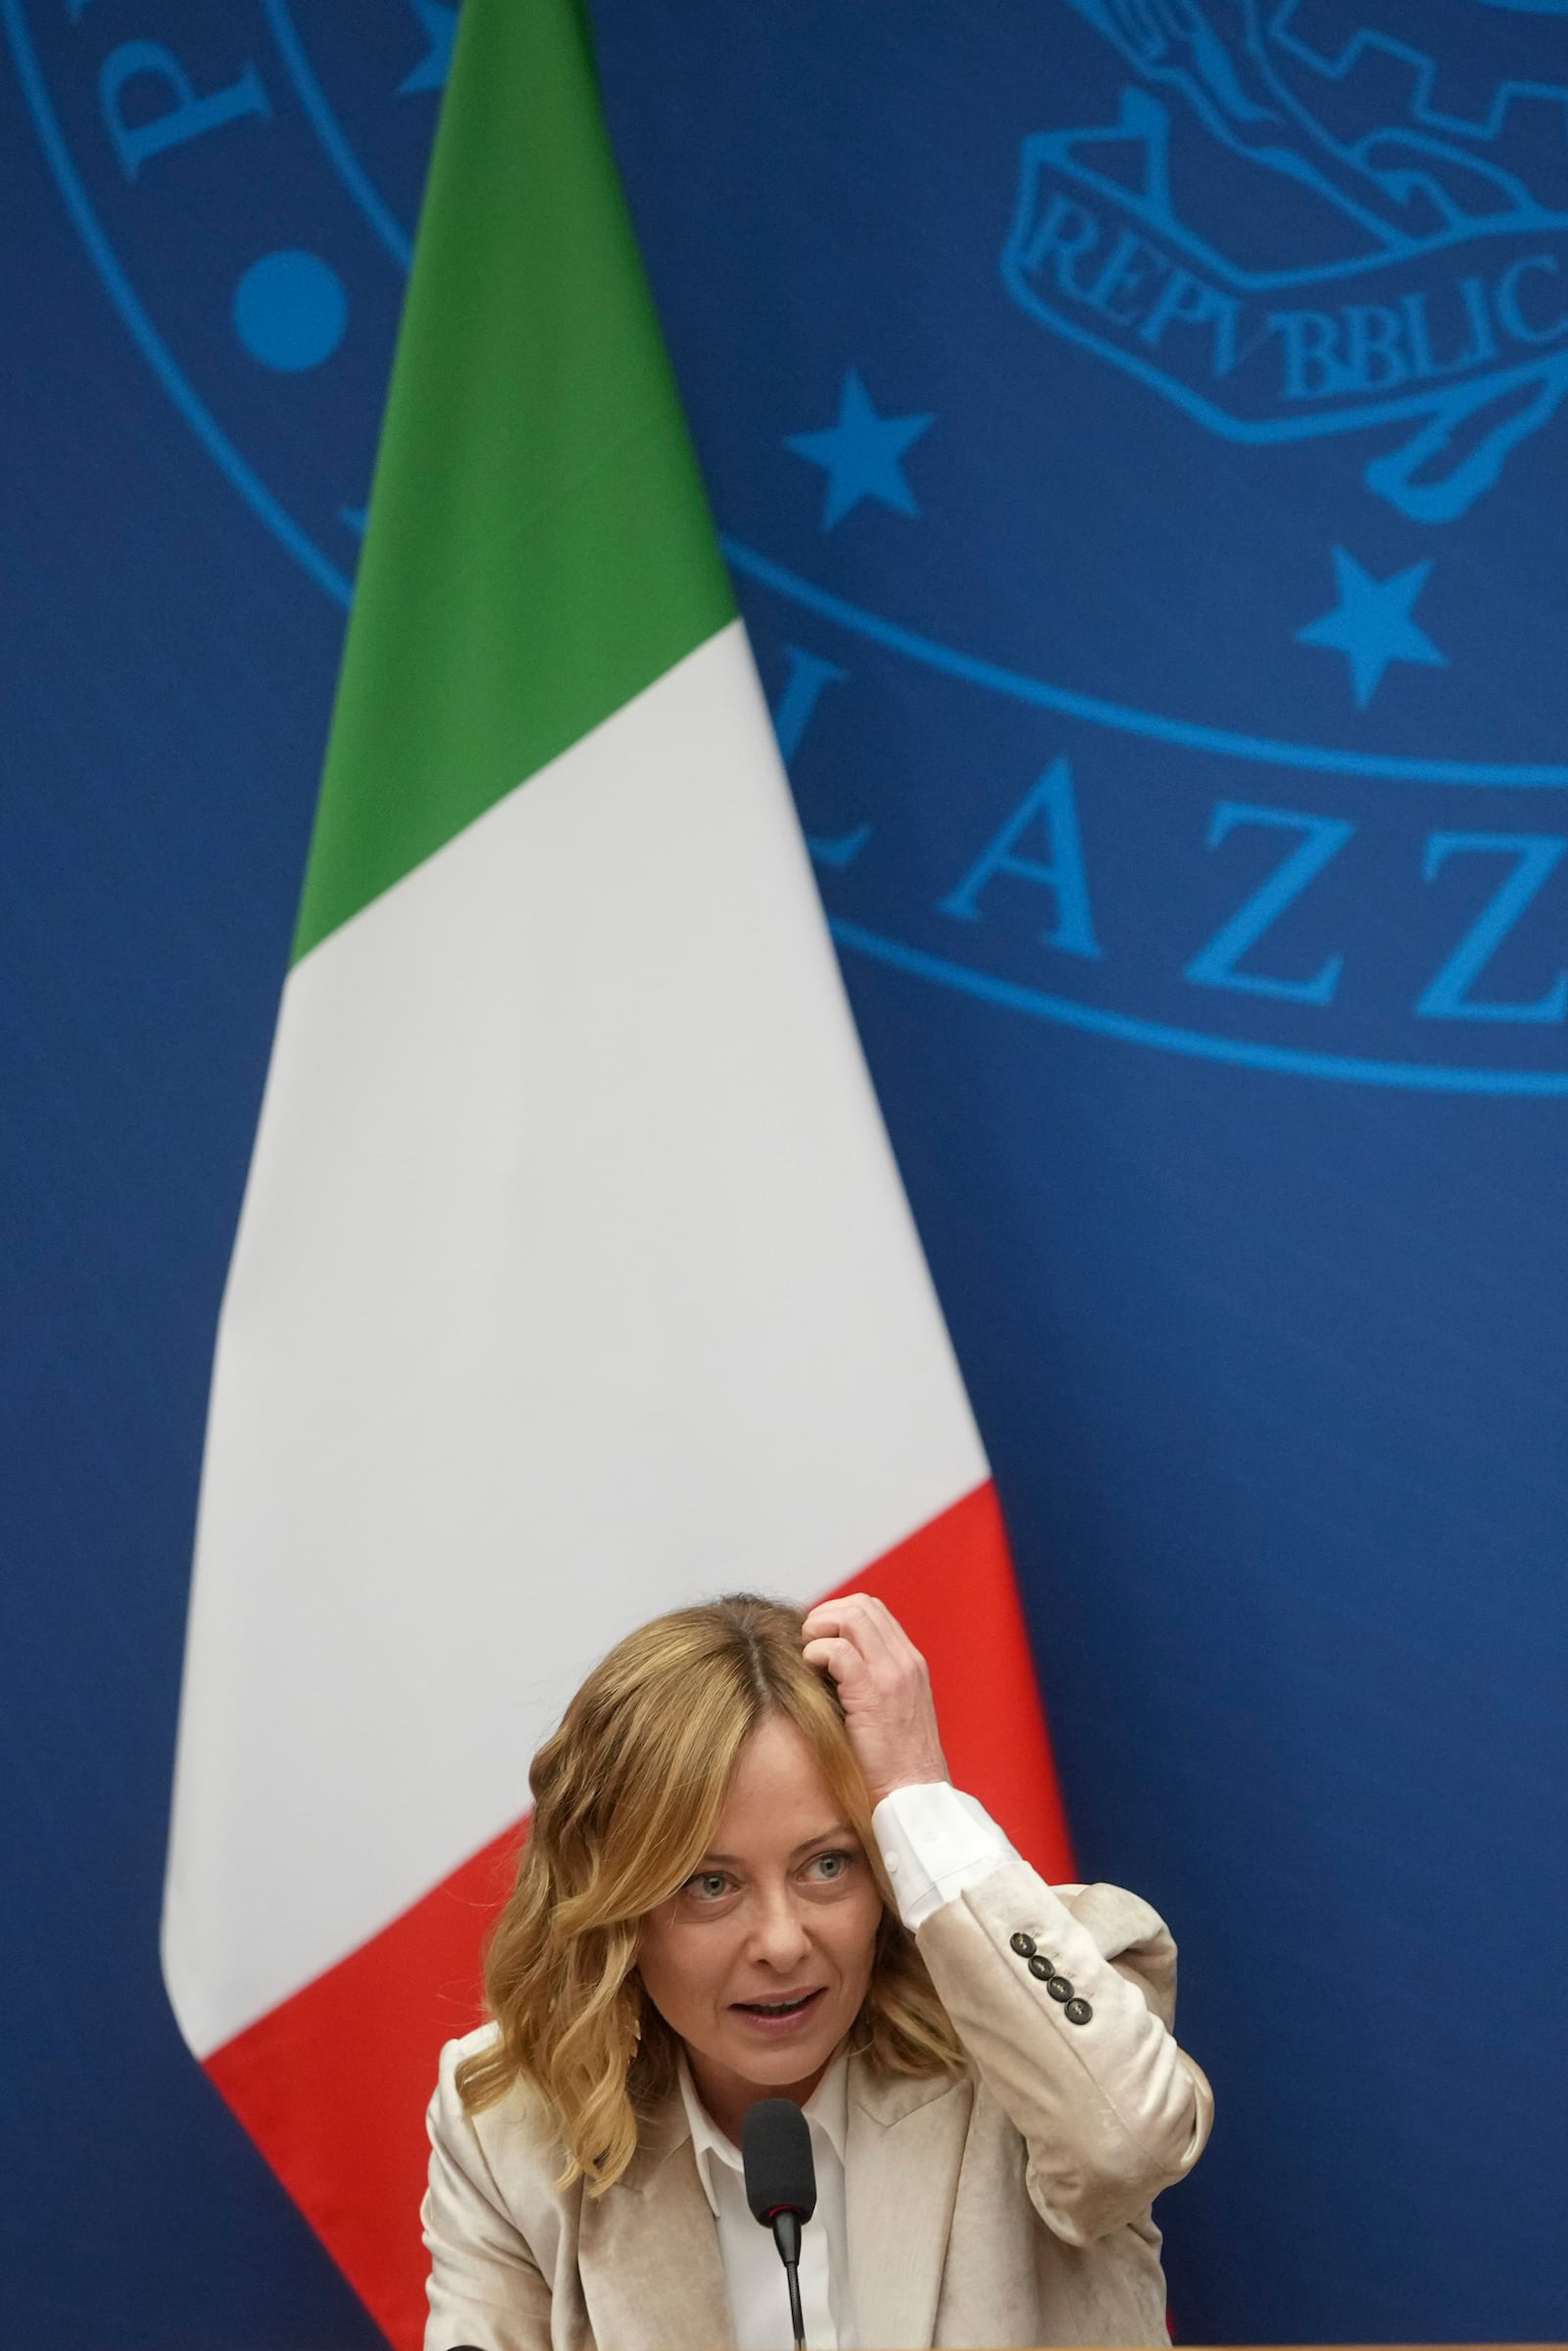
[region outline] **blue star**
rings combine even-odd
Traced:
[[[400,85],[400,94],[441,90],[448,79],[460,11],[442,0],[410,0],[429,45],[428,53]]]
[[[1428,665],[1446,665],[1446,659],[1409,614],[1434,565],[1429,559],[1383,581],[1375,580],[1343,547],[1332,550],[1340,596],[1339,607],[1297,631],[1297,641],[1341,651],[1348,658],[1355,703],[1364,710],[1389,663],[1397,661]]]
[[[934,421],[934,414],[879,416],[857,371],[851,369],[844,381],[837,423],[821,430],[790,437],[785,446],[825,470],[829,479],[820,528],[830,530],[863,499],[873,499],[907,516],[918,516],[921,510],[904,475],[901,459]]]

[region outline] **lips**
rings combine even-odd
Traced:
[[[732,2012],[750,2024],[763,2030],[784,2031],[812,2014],[824,1995],[824,1986],[780,1995],[764,2001],[732,2003]]]

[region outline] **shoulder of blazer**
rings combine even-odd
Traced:
[[[541,2092],[525,2080],[514,2080],[502,2096],[474,2111],[466,2108],[458,2088],[456,2075],[464,2059],[494,2044],[499,2028],[490,2023],[443,2046],[439,2080],[428,2120],[432,2141],[506,2211],[538,2255],[540,2233],[555,2237],[564,2212],[577,2201],[580,2183],[564,2190],[555,2185],[565,2166],[565,2152]]]
[[[525,2078],[516,2079],[499,2099],[469,2115],[463,2107],[456,2085],[456,2070],[466,2057],[495,2044],[500,2028],[489,2022],[444,2047],[432,2122],[449,2140],[466,2130],[470,2132],[493,2178],[511,2202],[527,2186],[530,2203],[542,2193],[554,2203],[579,2202],[586,2188],[580,2178],[565,2188],[555,2186],[567,2163],[566,2149],[541,2090]],[[670,2154],[691,2135],[683,2102],[674,2088],[639,2124],[637,2150],[615,2188],[642,2194],[654,2183]]]

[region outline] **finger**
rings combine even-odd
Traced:
[[[824,1628],[828,1626],[847,1637],[872,1640],[889,1628],[898,1631],[897,1622],[879,1599],[864,1592],[849,1592],[816,1604],[807,1615],[804,1626],[809,1631],[819,1624]]]
[[[839,1637],[818,1637],[807,1642],[803,1653],[807,1664],[828,1673],[843,1695],[855,1694],[857,1684],[864,1685],[869,1679],[864,1659],[852,1641]]]
[[[831,1619],[847,1622],[871,1605],[870,1595],[855,1592],[834,1595],[812,1605],[806,1613],[804,1621],[807,1626],[819,1619]]]
[[[803,1622],[803,1640],[809,1641],[826,1636],[847,1640],[855,1638],[860,1620],[858,1612],[851,1603],[857,1595],[845,1595],[834,1600],[817,1604],[808,1613]]]
[[[827,1635],[850,1641],[859,1650],[874,1684],[890,1691],[913,1679],[927,1680],[925,1662],[897,1620],[881,1601],[865,1593],[851,1593],[817,1605],[806,1619],[803,1631],[808,1640]]]
[[[868,1593],[854,1592],[818,1605],[807,1619],[808,1632],[834,1630],[856,1640],[869,1662],[897,1671],[924,1667],[924,1659],[897,1618],[881,1599]],[[830,1614],[837,1619],[831,1627],[825,1622],[818,1628],[814,1619]]]
[[[840,1688],[859,1694],[889,1687],[896,1679],[897,1669],[877,1636],[875,1623],[862,1595],[848,1595],[813,1612],[803,1629],[808,1642],[804,1652],[809,1661],[816,1643],[830,1641],[843,1657],[853,1653],[855,1665],[831,1668]]]

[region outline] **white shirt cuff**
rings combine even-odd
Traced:
[[[905,1926],[913,1932],[942,1907],[988,1877],[1004,1862],[1017,1858],[1008,1840],[976,1799],[944,1783],[910,1785],[895,1790],[876,1806],[871,1821]]]

